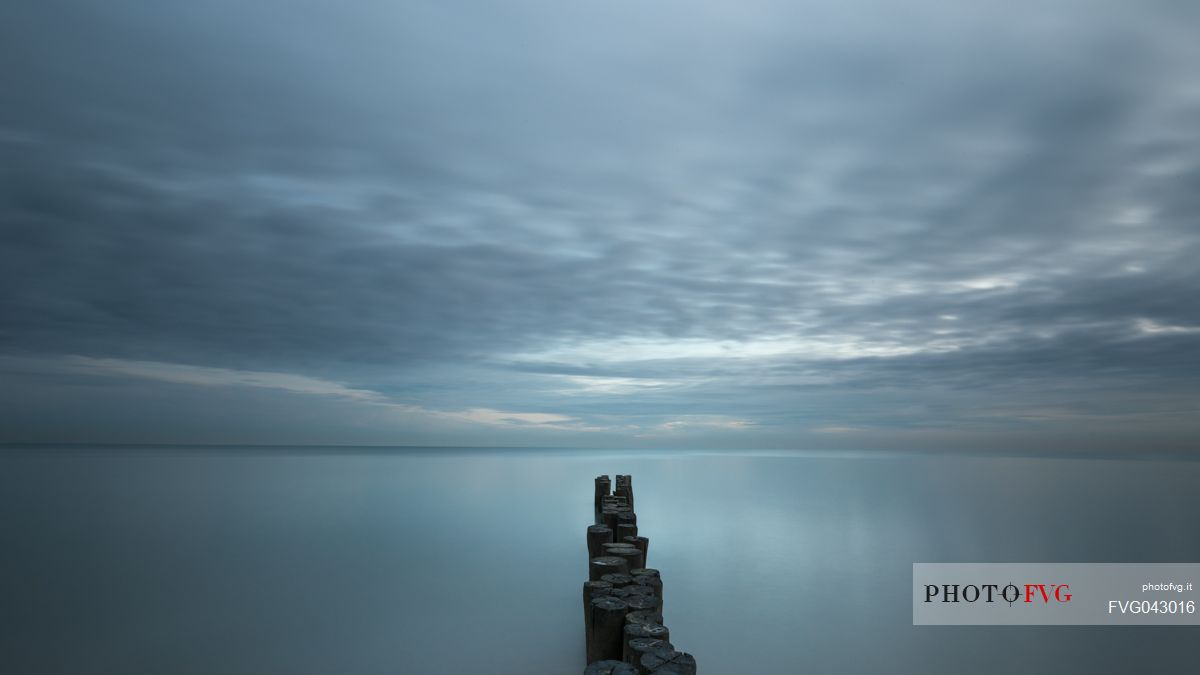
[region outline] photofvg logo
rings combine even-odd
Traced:
[[[1072,598],[1069,583],[1027,583],[1020,585],[1009,583],[1002,586],[997,584],[925,584],[926,603],[938,601],[945,603],[1005,602],[1010,606],[1017,602],[1050,604],[1051,602],[1068,603]]]
[[[913,563],[913,625],[1200,625],[1200,615],[1196,615],[1196,592],[1193,584],[1200,575],[1200,564],[1027,563]]]

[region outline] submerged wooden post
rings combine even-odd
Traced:
[[[624,618],[628,610],[626,603],[621,599],[609,596],[593,598],[591,605],[591,628],[588,635],[587,654],[589,663],[607,660],[621,661],[623,654],[623,636]]]
[[[608,661],[600,661],[590,664],[585,671],[585,675],[637,675],[637,671],[635,667],[628,663],[620,661],[606,660]]]
[[[616,478],[616,486],[614,494],[626,497],[628,503],[632,508],[634,504],[631,477],[630,475],[618,475]]]
[[[602,498],[611,494],[611,483],[608,475],[602,475],[595,478],[595,504],[596,508],[599,508]]]
[[[598,522],[608,527],[615,534],[619,524],[619,513],[616,507],[604,506],[600,514],[600,518]]]
[[[609,583],[612,588],[620,588],[634,583],[633,577],[629,574],[613,573],[603,575],[602,581]]]
[[[632,638],[628,643],[628,656],[625,660],[635,667],[638,673],[644,673],[640,666],[640,660],[642,656],[657,649],[673,649],[673,645],[669,642],[662,640],[651,638]]]
[[[613,530],[604,525],[590,525],[587,529],[587,542],[589,555],[589,559],[602,556],[603,554],[601,546],[606,543],[611,543],[615,542]]]
[[[624,638],[622,659],[631,663],[635,662],[630,646],[630,641],[636,638],[649,638],[664,641],[669,641],[670,637],[669,631],[666,627],[659,624],[635,623],[626,623],[623,630]]]
[[[639,595],[626,592],[624,599],[628,606],[631,612],[636,611],[643,611],[656,612],[660,617],[662,613],[662,606],[661,599],[655,596],[649,595]]]
[[[696,663],[694,657],[686,653],[667,648],[659,648],[641,656],[639,665],[646,673],[664,672],[675,673],[679,675],[696,675]]]
[[[617,551],[631,549],[636,549],[636,545],[629,542],[617,541],[602,543],[601,545],[601,549],[606,552]]]
[[[608,551],[609,555],[621,557],[627,561],[628,570],[636,569],[645,567],[645,561],[643,553],[638,548],[631,546],[624,548],[613,548]]]
[[[583,583],[583,605],[585,621],[585,643],[591,631],[591,602],[594,598],[609,595],[613,588],[612,584],[606,581],[600,580],[596,581],[590,580]]]
[[[626,623],[640,623],[663,624],[663,615],[657,610],[648,609],[646,610],[640,610],[632,611],[626,615]]]
[[[648,548],[649,540],[647,537],[634,535],[635,536],[627,536],[616,539],[617,541],[631,544],[640,550],[642,554],[644,564],[648,557]]]
[[[622,573],[627,574],[630,569],[625,558],[614,556],[600,556],[602,557],[592,558],[589,563],[589,580],[600,580],[605,574],[616,573]]]
[[[621,587],[612,589],[612,594],[620,597],[627,598],[634,596],[642,596],[654,598],[657,603],[657,598],[653,589],[648,586],[631,582],[631,583]]]
[[[661,600],[663,597],[663,586],[659,570],[651,568],[644,568],[631,570],[630,576],[634,579],[634,583],[646,585],[654,589],[657,597]]]

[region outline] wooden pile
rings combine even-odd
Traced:
[[[639,535],[631,475],[617,475],[615,490],[607,474],[595,479],[595,523],[587,528],[587,542],[589,557],[589,580],[583,584],[583,595],[587,658],[585,675],[696,674],[696,661],[690,654],[676,651],[670,641],[670,633],[663,620],[663,586],[659,570],[647,567],[648,538]]]

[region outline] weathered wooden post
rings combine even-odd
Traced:
[[[621,661],[623,654],[623,634],[624,618],[628,610],[626,603],[621,599],[609,596],[593,598],[591,605],[592,619],[590,632],[588,636],[587,653],[589,663],[607,660]]]
[[[613,530],[604,525],[590,525],[587,529],[587,543],[589,555],[589,559],[603,555],[601,545],[607,543],[611,543],[615,542]]]
[[[632,576],[627,574],[613,573],[603,575],[602,581],[609,583],[612,588],[620,588],[634,583]]]
[[[634,579],[634,583],[646,585],[654,589],[657,597],[661,600],[663,597],[663,586],[659,570],[652,568],[633,569],[629,575]]]
[[[638,623],[663,624],[663,616],[658,610],[652,609],[631,611],[626,615],[626,623]]]
[[[637,596],[652,598],[657,605],[658,599],[654,594],[653,589],[644,585],[633,583],[627,585],[611,589],[610,594],[620,597],[629,601],[632,597]]]
[[[583,605],[585,621],[585,643],[591,631],[591,602],[594,598],[609,595],[613,588],[612,584],[606,581],[601,580],[597,581],[590,580],[583,583]]]
[[[648,673],[664,672],[675,673],[679,675],[696,675],[696,663],[694,658],[689,654],[666,648],[659,648],[641,656],[639,665]]]
[[[613,541],[618,542],[628,543],[639,549],[642,553],[644,563],[648,558],[648,548],[649,540],[647,537],[634,535],[635,536],[627,536],[618,538]]]
[[[611,494],[611,486],[609,478],[606,474],[595,478],[595,502],[594,507],[596,511],[599,511],[602,504],[602,498]]]
[[[608,506],[604,506],[601,511],[599,523],[609,527],[615,535],[619,522],[619,513],[617,510],[618,507]]]
[[[624,598],[630,612],[642,612],[640,611],[654,612],[661,616],[662,610],[661,598],[649,595],[639,595],[630,593],[627,591]]]
[[[614,541],[612,542],[606,542],[601,544],[601,550],[605,551],[609,551],[631,549],[636,549],[636,545],[629,542]]]
[[[634,507],[634,502],[631,477],[630,475],[618,475],[615,493],[616,494],[626,497],[628,503],[630,507]]]
[[[609,506],[612,507],[629,507],[627,496],[623,495],[612,494],[612,495],[601,496],[601,507]]]
[[[605,574],[614,573],[628,574],[630,569],[626,560],[621,557],[608,555],[592,558],[589,562],[589,580],[595,581],[600,580]]]
[[[626,622],[623,631],[624,638],[622,659],[630,663],[635,663],[629,644],[632,639],[639,638],[649,638],[664,641],[669,641],[670,637],[668,628],[660,624],[630,623]]]
[[[627,658],[626,660],[636,667],[638,673],[646,672],[640,669],[640,660],[643,655],[658,649],[673,649],[673,645],[669,642],[662,640],[651,638],[632,638],[628,644],[631,661]]]
[[[628,570],[636,569],[645,567],[645,559],[643,553],[635,547],[631,546],[624,548],[609,548],[607,554],[620,557],[627,560]]]

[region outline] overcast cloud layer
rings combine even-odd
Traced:
[[[1200,5],[1190,2],[584,2],[228,2],[17,2],[0,8],[0,293],[0,441],[333,443],[780,447],[1189,447],[1200,429]]]

